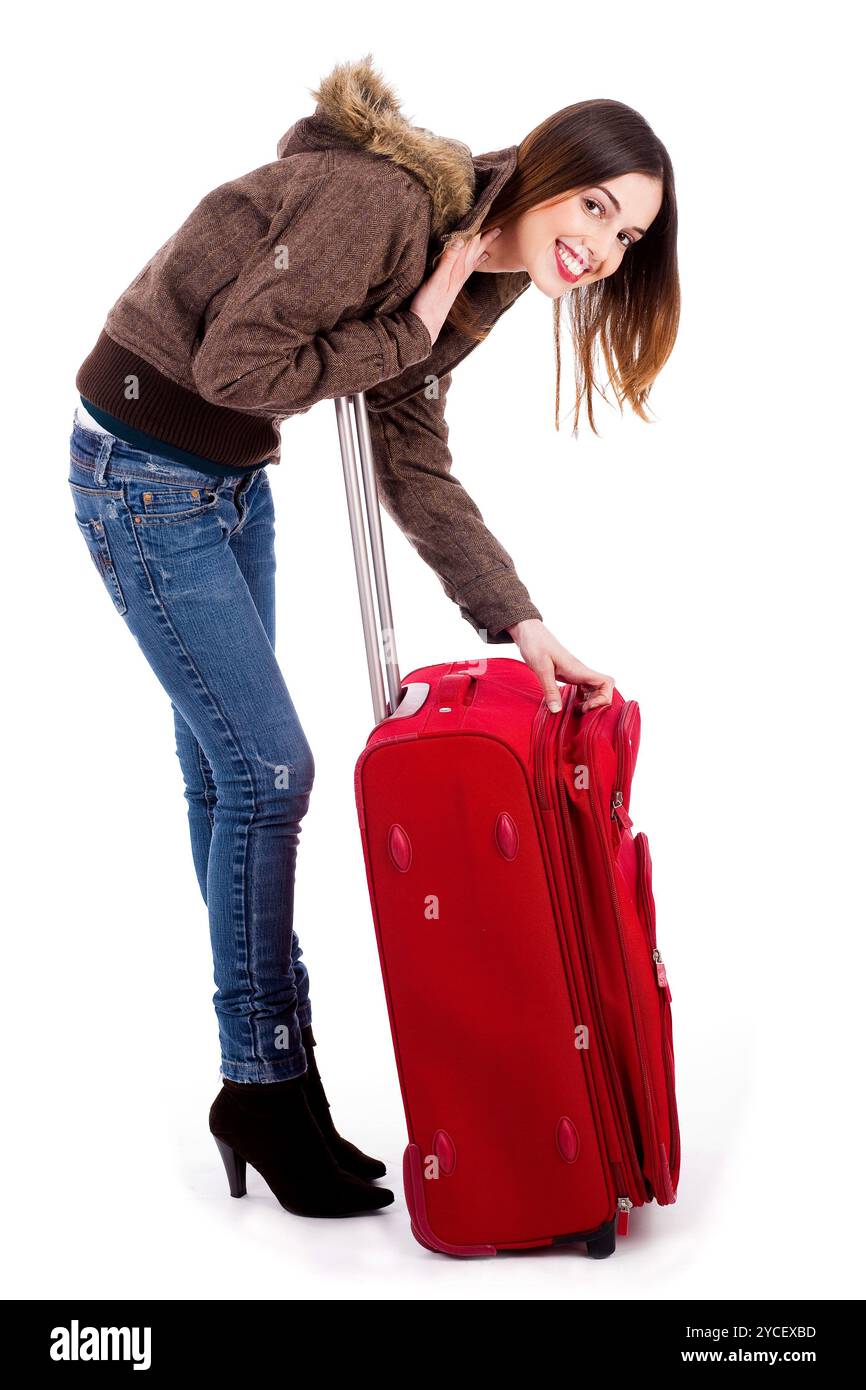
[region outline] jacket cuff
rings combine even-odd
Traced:
[[[459,605],[460,612],[487,644],[513,643],[513,639],[506,629],[522,620],[533,618],[543,621],[541,612],[533,602],[527,590],[514,571],[505,569],[484,575],[462,589]]]
[[[429,331],[421,318],[410,309],[402,309],[390,314],[371,317],[368,322],[377,334],[382,360],[382,379],[386,380],[398,375],[408,367],[424,360],[432,353],[433,344]]]

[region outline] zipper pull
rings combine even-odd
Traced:
[[[655,970],[658,984],[660,988],[664,990],[668,1003],[670,1003],[672,997],[666,973],[666,968],[658,948],[653,950],[652,957],[655,964]]]
[[[611,803],[611,818],[618,820],[623,829],[629,829],[633,824],[633,822],[623,805],[623,792],[620,790],[614,790]]]
[[[633,1206],[632,1201],[627,1197],[617,1197],[617,1216],[616,1235],[627,1236],[629,1223],[629,1213]]]

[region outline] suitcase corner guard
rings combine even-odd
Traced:
[[[458,1257],[473,1257],[497,1254],[497,1248],[492,1245],[454,1245],[439,1239],[431,1229],[427,1217],[423,1184],[424,1180],[421,1151],[417,1145],[409,1144],[405,1149],[403,1161],[403,1177],[405,1197],[410,1216],[412,1233],[419,1244],[432,1251]]]

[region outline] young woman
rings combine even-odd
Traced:
[[[267,466],[279,462],[281,421],[341,394],[366,391],[380,499],[485,642],[516,644],[552,709],[560,708],[556,678],[579,685],[585,710],[611,701],[614,679],[585,666],[550,633],[506,552],[452,473],[444,406],[453,368],[531,284],[553,301],[556,332],[556,426],[559,418],[559,310],[569,304],[578,373],[576,411],[585,393],[592,429],[593,347],[600,340],[614,389],[641,416],[654,379],[674,347],[679,311],[674,183],[668,154],[642,117],[617,101],[585,100],[550,116],[518,145],[475,157],[466,146],[410,124],[368,56],[336,67],[317,90],[315,113],[296,122],[279,142],[277,159],[208,193],[114,303],[93,350],[78,369],[69,479],[77,524],[113,602],[172,702],[196,874],[209,913],[223,1079],[209,1117],[235,1195],[242,1195],[247,1161],[261,1173],[284,1208],[300,1214],[341,1215],[388,1205],[394,1194],[373,1183],[386,1169],[337,1133],[315,1063],[308,978],[292,919],[297,842],[314,780],[314,760],[275,655],[274,512]]]

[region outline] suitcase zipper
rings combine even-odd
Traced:
[[[616,779],[611,802],[611,816],[618,820],[623,829],[631,828],[633,822],[624,806],[624,796],[626,785],[627,768],[625,751],[628,742],[627,725],[633,723],[637,708],[637,701],[625,701],[618,717],[615,733],[617,760]]]
[[[676,1172],[680,1141],[678,1116],[675,1094],[675,1080],[673,1056],[670,1038],[671,1028],[670,1009],[671,993],[663,960],[657,944],[654,904],[649,884],[650,861],[648,839],[644,832],[639,832],[635,839],[635,846],[638,858],[638,881],[641,904],[641,915],[650,945],[659,991],[661,1019],[662,1051],[668,1101],[671,1142],[669,1165],[671,1176]]]
[[[629,1214],[633,1206],[632,1201],[626,1196],[617,1197],[617,1217],[616,1234],[624,1236],[628,1234],[629,1218]]]
[[[533,766],[534,782],[536,798],[540,808],[547,811],[552,810],[548,796],[546,783],[544,763],[540,753],[540,746],[542,738],[542,733],[548,730],[550,722],[554,717],[542,699],[532,726],[530,744],[530,758]]]
[[[571,857],[562,851],[563,832],[573,844],[571,821],[567,796],[556,777],[556,805],[552,804],[548,794],[546,748],[556,728],[556,719],[542,702],[535,731],[535,769],[536,793],[545,809],[552,809],[556,813],[560,834],[556,850],[564,867],[574,928],[583,942],[587,981],[594,1009],[594,1021],[601,1044],[607,1089],[613,1100],[613,1112],[618,1131],[617,1136],[623,1155],[628,1157],[632,1170],[641,1184],[643,1179],[630,1126],[628,1122],[624,1096],[618,1082],[612,1051],[607,1036],[600,996],[591,953],[591,946],[586,933],[580,930],[581,919]],[[559,729],[565,729],[575,691],[571,690],[567,695],[559,720]]]
[[[646,834],[641,831],[634,838],[634,844],[637,857],[638,883],[641,906],[640,918],[647,938],[659,987],[669,1000],[671,996],[663,960],[657,945],[654,905],[649,889],[649,867],[648,840]]]

